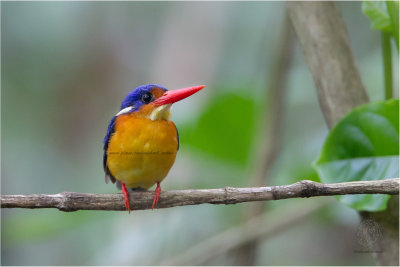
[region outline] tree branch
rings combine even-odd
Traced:
[[[237,188],[227,187],[219,189],[186,190],[172,191],[166,191],[161,193],[160,198],[159,208],[168,208],[177,206],[196,205],[208,203],[211,204],[232,204],[255,201],[264,201],[294,198],[325,196],[352,194],[382,194],[399,195],[400,178],[374,181],[362,181],[328,184],[324,184],[311,181],[305,180],[289,185],[264,187],[242,188]],[[22,195],[1,195],[1,208],[28,208],[32,209],[41,208],[55,208],[67,212],[81,210],[125,210],[123,198],[122,194],[98,194],[84,193],[65,192],[57,194],[51,195],[44,194]],[[130,204],[132,209],[137,210],[151,209],[154,192],[147,191],[145,192],[134,192],[130,193]]]
[[[362,83],[360,75],[356,66],[349,42],[347,32],[344,24],[334,2],[322,1],[295,1],[286,3],[292,23],[295,29],[317,89],[320,105],[327,123],[330,128],[339,120],[356,106],[369,102],[367,94]]]
[[[304,1],[306,2],[288,2],[287,6],[291,20],[301,44],[318,93],[320,105],[329,128],[333,127],[341,118],[358,105],[369,102],[368,97],[354,60],[345,26],[337,9],[334,2]],[[388,209],[378,213],[361,212],[362,219],[372,219],[376,225],[383,225],[383,238],[373,243],[373,251],[382,251],[382,253],[373,253],[378,265],[399,265],[399,198],[391,198],[388,202]],[[375,239],[376,229],[364,233],[369,239]]]

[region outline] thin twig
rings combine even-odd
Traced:
[[[264,187],[242,188],[227,187],[218,189],[166,191],[161,193],[160,198],[159,208],[168,208],[178,206],[206,204],[232,204],[255,201],[264,201],[294,198],[325,196],[352,194],[382,194],[399,195],[399,190],[400,178],[393,179],[368,181],[362,181],[328,184],[324,184],[311,181],[305,180],[289,185]],[[32,209],[41,208],[56,208],[62,211],[91,210],[125,210],[123,197],[122,194],[98,194],[84,193],[64,192],[59,194],[49,195],[45,194],[23,195],[1,195],[1,208],[28,208]],[[134,192],[130,193],[130,205],[133,210],[140,210],[151,209],[154,192],[146,191],[148,192]]]
[[[393,98],[393,86],[392,67],[392,63],[391,42],[391,38],[389,33],[384,32],[383,31],[381,35],[382,37],[382,50],[383,66],[383,70],[385,94],[385,99],[389,99]]]

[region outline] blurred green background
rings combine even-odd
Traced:
[[[1,194],[57,193],[64,191],[102,193],[118,193],[114,185],[105,185],[102,164],[102,142],[109,120],[116,113],[123,98],[130,90],[142,84],[157,83],[173,89],[200,84],[208,85],[203,91],[173,107],[173,118],[180,132],[181,145],[176,162],[162,186],[163,190],[198,188],[242,187],[252,185],[249,179],[254,167],[254,156],[262,113],[272,60],[277,50],[285,3],[275,2],[1,2],[1,155]],[[247,203],[230,206],[218,205],[189,206],[162,210],[125,212],[83,211],[65,213],[54,210],[25,210],[13,209],[1,211],[1,265],[156,265],[175,257],[190,247],[230,227],[241,223]],[[293,227],[262,242],[256,262],[261,265],[375,265],[371,253],[354,253],[359,218],[356,211],[335,202]],[[288,80],[282,150],[268,180],[270,185],[283,185],[303,179],[316,178],[310,163],[317,157],[328,130],[320,110],[313,82],[300,47],[297,42]],[[338,2],[338,6],[346,24],[355,58],[371,101],[383,99],[383,89],[380,34],[370,29],[368,18],[361,11],[361,2]],[[213,265],[235,264],[233,255],[228,253],[205,263]],[[281,206],[296,202],[310,203],[319,199],[278,201],[268,204],[269,211],[279,210]],[[398,59],[394,60],[394,73],[398,73]],[[398,75],[395,75],[394,88],[398,88]]]

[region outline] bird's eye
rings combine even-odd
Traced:
[[[150,103],[154,98],[152,94],[149,92],[144,93],[141,97],[141,101],[146,104]]]

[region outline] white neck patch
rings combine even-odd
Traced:
[[[171,114],[170,109],[172,105],[173,104],[165,104],[154,109],[150,115],[151,116],[149,116],[151,120],[170,120]]]
[[[151,120],[170,120],[171,115],[170,110],[172,104],[168,104],[157,107],[153,110],[149,117]],[[134,106],[129,106],[119,111],[115,116],[117,116],[129,113],[133,110],[134,110]]]
[[[115,116],[117,116],[128,113],[135,108],[133,107],[135,106],[130,106],[128,107],[127,107],[119,111]]]

